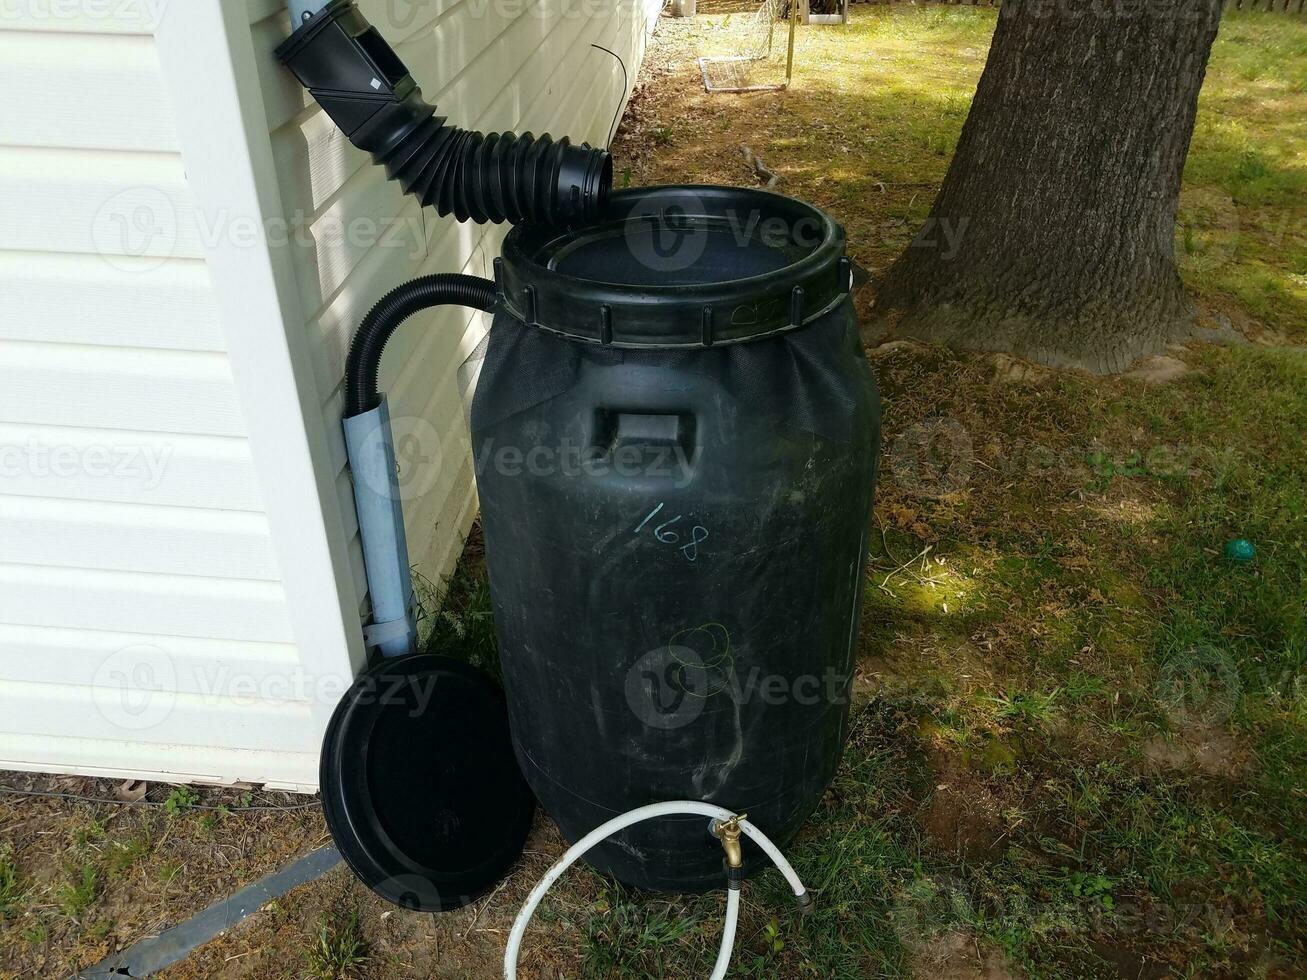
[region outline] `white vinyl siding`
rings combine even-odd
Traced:
[[[37,5],[15,5],[0,26],[0,301],[0,767],[311,786],[318,735],[305,700],[238,697],[230,673],[266,680],[299,666],[288,607],[205,259],[208,229],[191,196],[151,24],[91,15],[41,16]],[[106,697],[143,695],[143,690],[115,691],[106,664],[148,689],[150,658],[162,655],[176,672],[179,690],[165,719],[139,731],[101,707]],[[148,225],[125,223],[139,212]]]
[[[5,143],[15,146],[150,151],[174,151],[177,145],[170,106],[161,79],[153,38],[146,36],[10,31],[0,34],[0,88],[7,100],[24,106],[5,129]],[[92,97],[106,91],[112,98]]]
[[[52,252],[0,252],[0,280],[5,284],[0,296],[0,316],[7,339],[104,347],[223,352],[224,342],[208,273],[203,261],[134,259],[119,257],[112,266],[100,256]]]
[[[340,424],[344,362],[352,333],[371,305],[389,289],[420,274],[455,270],[488,277],[505,229],[461,225],[421,209],[331,125],[271,53],[290,30],[282,0],[143,0],[126,4],[15,4],[0,13],[0,355],[0,767],[183,781],[248,782],[304,790],[316,789],[318,747],[331,707],[362,662],[361,622],[366,587]],[[613,0],[599,11],[565,0],[497,4],[479,0],[362,0],[362,5],[452,124],[491,131],[512,129],[604,145],[615,113],[628,95],[612,48],[633,80],[660,0]],[[453,309],[417,318],[394,338],[381,371],[398,432],[428,460],[421,493],[404,500],[410,552],[419,570],[432,580],[450,570],[477,503],[457,368],[485,336],[484,316]]]

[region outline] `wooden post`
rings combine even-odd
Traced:
[[[794,51],[796,32],[799,15],[799,6],[800,0],[790,0],[791,12],[787,54],[786,75],[787,88],[791,82],[793,71]],[[803,0],[804,7],[807,8],[807,0]]]

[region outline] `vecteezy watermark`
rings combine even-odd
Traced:
[[[1156,689],[1156,696],[1171,724],[1178,727],[1196,724],[1217,725],[1226,721],[1237,708],[1243,692],[1243,687],[1237,666],[1229,654],[1212,646],[1198,646],[1172,653],[1165,659],[1159,671]]]
[[[1240,243],[1240,222],[1238,208],[1230,196],[1219,191],[1200,188],[1182,192],[1178,205],[1173,232],[1176,259],[1181,269],[1197,274],[1210,273],[1233,261],[1237,255]]]
[[[907,949],[918,950],[928,946],[941,936],[958,928],[970,925],[976,919],[972,901],[965,883],[960,879],[945,875],[917,877],[896,891],[889,915],[891,927]]]
[[[526,474],[536,477],[559,475],[569,478],[603,476],[611,473],[625,478],[652,477],[669,480],[676,489],[685,489],[692,480],[701,447],[690,453],[679,443],[663,444],[630,444],[611,446],[590,445],[563,437],[557,445],[537,444],[525,449],[515,445],[498,445],[493,438],[484,440],[475,450],[474,465],[478,478],[490,472],[507,477],[517,477]]]
[[[144,644],[125,647],[114,652],[100,663],[92,679],[92,700],[102,717],[115,727],[128,731],[140,732],[158,727],[170,717],[177,699],[178,685],[177,670],[172,657],[160,648]]]
[[[260,672],[235,671],[226,663],[207,661],[191,666],[185,677],[187,688],[204,704],[228,703],[243,706],[274,706],[299,703],[336,704],[355,681],[351,676],[335,673],[316,673],[297,666],[284,670]],[[435,691],[433,679],[421,677],[378,678],[366,674],[360,682],[363,687],[358,696],[360,702],[374,701],[383,704],[408,704],[416,715],[424,711]]]
[[[773,707],[792,703],[808,707],[824,704],[848,704],[851,675],[831,667],[823,675],[767,673],[757,666],[742,674],[739,670],[729,631],[721,623],[707,623],[677,631],[665,645],[645,653],[627,671],[623,691],[629,708],[646,727],[662,730],[676,730],[695,723],[716,700],[742,707],[754,701]]]
[[[0,443],[0,478],[15,479],[26,477],[40,480],[101,479],[114,478],[147,491],[156,490],[162,483],[172,451],[171,445],[104,443],[77,444],[43,442],[31,438],[21,443]]]
[[[390,216],[357,215],[347,218],[332,212],[316,216],[300,211],[288,216],[261,217],[224,210],[187,212],[186,237],[183,233],[182,210],[161,187],[140,186],[123,189],[103,202],[92,219],[91,236],[96,251],[107,263],[124,272],[147,272],[157,268],[179,253],[183,236],[208,252],[224,245],[236,248],[281,248],[292,247],[323,251],[387,249],[404,250],[407,258],[422,258],[427,247],[426,228],[421,214],[407,213]]]
[[[974,449],[969,432],[960,422],[949,418],[930,418],[909,427],[896,440],[890,453],[890,469],[901,488],[921,496],[940,497],[961,491],[972,480]]]
[[[178,214],[176,205],[164,191],[156,187],[132,187],[114,194],[101,205],[92,219],[91,234],[95,250],[109,264],[120,271],[145,272],[160,267],[176,254],[178,246]]]
[[[391,428],[396,460],[395,489],[401,500],[423,497],[434,488],[440,476],[443,457],[443,449],[439,433],[431,423],[420,417],[403,417],[397,420],[392,419]]]
[[[1116,478],[1197,479],[1207,475],[1216,480],[1234,464],[1234,451],[1207,446],[1161,443],[1120,447],[1095,441],[1057,447],[1020,439],[1004,444],[992,439],[979,455],[970,431],[956,419],[933,416],[911,425],[887,446],[887,472],[904,491],[917,496],[940,497],[965,490],[975,477],[977,465],[982,465],[986,475],[1009,481],[1058,475],[1082,485],[1099,485]]]
[[[708,219],[701,217],[708,212],[701,199],[691,191],[679,188],[674,190],[654,192],[642,203],[639,218],[625,222],[623,235],[629,253],[643,268],[660,273],[680,272],[691,268],[701,261],[713,236],[725,235],[736,249],[757,244],[771,249],[816,248],[825,239],[826,225],[813,214],[791,219],[775,215],[764,216],[760,209],[729,209]]]
[[[652,194],[648,202],[647,212],[641,220],[628,222],[625,231],[626,244],[632,257],[647,269],[658,272],[673,272],[686,270],[698,263],[707,247],[708,231],[705,225],[690,215],[703,213],[702,204],[692,192],[687,196],[693,207],[686,209],[686,197],[669,191]]]
[[[1223,6],[1223,0],[1189,0],[1185,3],[1173,0],[1079,0],[1004,0],[1012,12],[1005,11],[1005,16],[1028,16],[1038,18],[1058,17],[1071,19],[1176,21],[1190,22],[1219,17]]]
[[[628,670],[625,683],[625,695],[629,707],[646,726],[662,730],[678,729],[693,723],[701,714],[707,701],[727,687],[734,668],[729,632],[721,624],[710,623],[678,631],[665,646],[646,653]]]
[[[965,936],[978,927],[1056,935],[1132,936],[1173,934],[1179,930],[1199,929],[1213,936],[1228,932],[1233,920],[1233,907],[1208,903],[1141,901],[1113,894],[1115,882],[1103,873],[1072,871],[1050,879],[1038,897],[1018,889],[996,889],[976,881],[948,874],[919,875],[896,889],[888,917],[899,940],[911,951],[938,950],[938,942],[950,936]]]
[[[171,0],[0,0],[0,26],[10,23],[21,23],[47,25],[50,30],[58,30],[60,26],[74,21],[89,22],[104,26],[152,32],[159,26]]]
[[[427,712],[436,693],[439,677],[427,676],[367,674],[357,680],[347,673],[317,673],[298,665],[266,670],[237,670],[229,662],[179,657],[156,645],[133,644],[112,652],[98,665],[92,680],[92,698],[97,710],[110,724],[127,731],[138,732],[157,728],[169,720],[183,692],[190,704],[203,706],[264,707],[297,704],[335,705],[353,685],[355,702],[403,706],[415,717]]]
[[[361,473],[371,491],[383,497],[388,496],[401,500],[411,500],[423,497],[435,487],[442,471],[443,449],[439,431],[426,419],[416,416],[403,416],[390,419],[390,428],[395,458],[395,469],[389,476],[389,486],[381,485],[386,479],[372,470],[355,471],[355,479]],[[378,451],[377,443],[386,435],[379,427],[369,435],[360,450],[365,459]]]
[[[478,20],[490,17],[509,22],[525,17],[532,17],[553,22],[569,19],[583,19],[587,22],[612,16],[623,11],[622,5],[614,3],[610,0],[561,0],[546,5],[536,0],[464,0],[465,16]],[[422,20],[434,18],[449,6],[444,0],[386,0],[377,25],[403,30],[413,26]]]
[[[971,221],[970,217],[955,218],[928,216],[921,228],[910,244],[910,248],[939,250],[941,260],[950,261],[960,253],[961,245],[967,229]]]

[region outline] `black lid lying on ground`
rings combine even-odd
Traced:
[[[459,660],[422,654],[382,661],[357,679],[335,710],[324,740],[320,776],[324,813],[333,838],[344,859],[360,879],[381,896],[402,907],[429,913],[463,907],[496,885],[521,853],[536,805],[514,759],[503,693],[484,673]]]
[[[692,348],[750,341],[801,328],[841,302],[851,289],[852,267],[845,255],[845,231],[823,211],[796,200],[758,189],[687,185],[638,188],[613,193],[598,223],[566,230],[529,224],[519,225],[508,235],[494,269],[506,311],[524,323],[579,340],[632,349]]]

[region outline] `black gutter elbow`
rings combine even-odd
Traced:
[[[350,0],[335,0],[302,23],[276,51],[278,59],[294,74],[354,145],[368,152],[403,189],[443,216],[453,214],[459,221],[534,223],[563,225],[587,223],[595,219],[605,205],[612,182],[612,161],[608,152],[532,134],[486,134],[451,127],[422,96],[420,88],[393,49]]]

